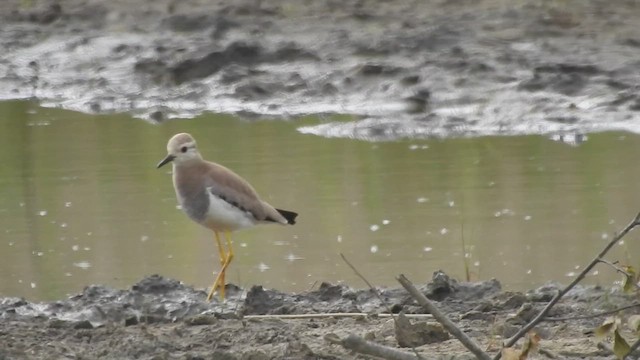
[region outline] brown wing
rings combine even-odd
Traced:
[[[210,162],[205,162],[206,166],[205,182],[212,194],[219,197],[230,204],[250,213],[259,221],[272,221],[286,224],[287,220],[277,211],[270,205],[260,199],[256,191],[248,182],[231,170],[221,165]]]

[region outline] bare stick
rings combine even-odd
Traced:
[[[598,259],[598,261],[611,267],[616,271],[626,276],[631,276],[631,274],[623,269],[619,266],[605,259]]]
[[[366,278],[348,261],[344,254],[340,253],[340,255],[343,260],[355,273],[359,277],[368,285],[370,289],[376,296],[379,300],[385,307],[392,318],[395,326],[397,327],[398,325],[397,321],[391,309],[388,305],[382,298],[378,292]],[[421,358],[415,347],[411,347],[418,359],[422,359]]]
[[[390,308],[387,304],[382,298],[379,294],[377,290],[373,286],[352,264],[348,261],[344,254],[340,253],[340,255],[344,262],[353,270],[355,274],[363,280],[374,294],[375,294],[378,299],[385,307],[395,322],[395,318]]]
[[[353,334],[348,335],[345,339],[339,339],[334,333],[329,335],[325,336],[325,340],[331,343],[338,344],[342,346],[346,349],[354,351],[358,353],[374,356],[389,360],[416,360],[416,355],[411,353],[406,352],[374,343],[366,340]]]
[[[465,274],[465,279],[467,282],[471,281],[470,277],[469,260],[466,255],[467,255],[467,248],[465,243],[464,232],[464,223],[462,223],[461,226],[461,230],[462,250],[463,262]]]
[[[443,325],[445,329],[455,337],[471,352],[480,360],[491,360],[491,357],[486,353],[470,338],[463,332],[444,314],[428,299],[401,273],[396,279],[424,309],[431,313],[438,322]]]
[[[304,319],[327,318],[391,318],[395,314],[389,314],[383,313],[379,314],[359,313],[312,313],[308,314],[279,314],[257,315],[245,315],[243,319],[281,319],[285,320],[290,319]],[[406,318],[417,319],[433,319],[433,316],[429,314],[405,314]]]
[[[640,285],[635,281],[634,280],[635,276],[623,268],[619,266],[615,263],[613,263],[605,259],[599,259],[599,263],[600,262],[609,266],[626,277],[627,282],[630,278],[631,279],[631,283],[636,289],[640,289]],[[626,281],[624,287],[626,291],[626,283],[627,285]]]
[[[551,309],[565,294],[579,283],[594,266],[600,262],[600,261],[612,247],[630,231],[637,226],[640,225],[640,213],[638,213],[634,219],[618,234],[616,234],[613,238],[605,247],[573,281],[563,289],[556,294],[540,313],[512,337],[507,342],[503,347],[511,347],[523,336],[536,326],[546,315]],[[500,359],[502,353],[498,353],[494,358],[494,360]]]
[[[579,316],[565,317],[549,318],[545,318],[541,321],[550,322],[564,321],[573,320],[590,319],[608,315],[614,314],[620,311],[640,306],[640,303],[634,303],[634,304],[623,306],[615,309],[594,314]]]
[[[343,253],[340,253],[340,255],[344,262],[353,270],[356,275],[362,279],[371,290],[375,290],[375,289],[371,283],[356,269],[354,265],[351,264]]]
[[[317,284],[318,281],[316,281],[318,280],[314,281],[307,291],[309,291],[313,290],[313,289]]]

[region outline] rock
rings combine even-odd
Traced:
[[[125,326],[131,326],[139,324],[139,318],[136,316],[131,316],[125,319]]]
[[[400,347],[418,347],[427,344],[441,342],[449,339],[449,335],[439,323],[429,323],[425,321],[419,321],[413,324],[410,321],[402,312],[396,317],[395,328],[395,337]]]
[[[73,328],[76,329],[93,329],[94,327],[91,322],[87,320],[82,320],[84,321],[79,321],[75,323],[74,322]]]
[[[452,279],[442,271],[440,270],[433,273],[432,280],[427,286],[427,290],[425,295],[430,299],[438,301],[441,301],[455,291],[455,289],[457,282],[456,280]]]
[[[268,314],[270,310],[276,307],[281,307],[284,303],[284,294],[271,290],[267,290],[260,286],[253,286],[248,292],[245,299],[242,313],[245,315],[261,315]]]
[[[502,308],[505,309],[512,309],[517,308],[523,305],[526,301],[526,297],[524,294],[520,293],[516,293],[511,296],[502,304]]]
[[[516,314],[508,319],[509,322],[515,324],[525,324],[531,321],[538,313],[538,309],[530,303],[524,303],[518,310]]]

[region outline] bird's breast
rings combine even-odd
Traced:
[[[213,230],[220,231],[233,231],[245,228],[251,227],[256,224],[255,218],[251,213],[236,206],[209,192],[208,194],[209,205],[205,217],[201,223],[205,226]]]

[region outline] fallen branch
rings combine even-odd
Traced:
[[[598,259],[598,261],[613,268],[616,272],[618,272],[627,277],[631,277],[632,275],[619,266],[605,259]]]
[[[443,313],[428,299],[403,275],[401,273],[396,279],[426,311],[427,311],[450,333],[455,337],[471,352],[480,360],[491,360],[491,357],[486,353],[470,338],[463,332]]]
[[[547,314],[551,309],[561,298],[581,281],[591,269],[603,259],[607,252],[630,231],[637,226],[640,225],[640,213],[638,213],[634,219],[618,234],[613,237],[613,238],[605,247],[573,281],[563,289],[557,293],[545,307],[541,311],[538,315],[522,328],[512,337],[503,346],[508,348],[513,346],[519,339],[535,327]],[[494,358],[494,360],[499,360],[501,357],[501,353],[498,353]]]
[[[605,264],[611,267],[616,271],[620,273],[625,276],[625,279],[623,287],[623,291],[630,291],[629,285],[633,287],[637,290],[640,290],[640,285],[638,284],[636,275],[630,272],[619,266],[615,263],[610,262],[604,259],[599,259],[600,262]]]
[[[329,334],[323,338],[331,343],[340,345],[346,349],[362,354],[374,356],[389,360],[416,360],[417,356],[414,354],[377,344],[366,340],[353,334],[348,335],[345,339],[340,339],[336,334]]]
[[[397,320],[388,304],[386,303],[377,290],[347,259],[344,254],[340,253],[340,255],[344,262],[353,270],[355,274],[363,280],[369,287],[371,291],[375,294],[378,299],[386,308],[393,321],[395,326],[398,327],[398,323]],[[417,359],[422,359],[415,347],[411,347]]]
[[[542,319],[542,321],[549,322],[557,322],[562,321],[577,320],[590,319],[609,315],[617,313],[624,310],[640,306],[640,303],[636,303],[624,306],[611,310],[593,314],[577,316],[566,317],[562,317],[546,318]]]
[[[344,262],[353,270],[355,274],[363,280],[369,288],[375,295],[378,299],[385,307],[395,322],[395,318],[391,309],[388,305],[382,298],[375,287],[351,264],[345,256],[344,254],[340,253],[340,255]]]
[[[261,315],[246,315],[242,317],[245,319],[284,319],[282,320],[291,319],[304,319],[327,318],[391,318],[395,315],[383,313],[379,314],[361,313],[314,313],[310,314],[283,314]],[[429,314],[406,314],[405,317],[413,319],[433,319],[433,316]]]

